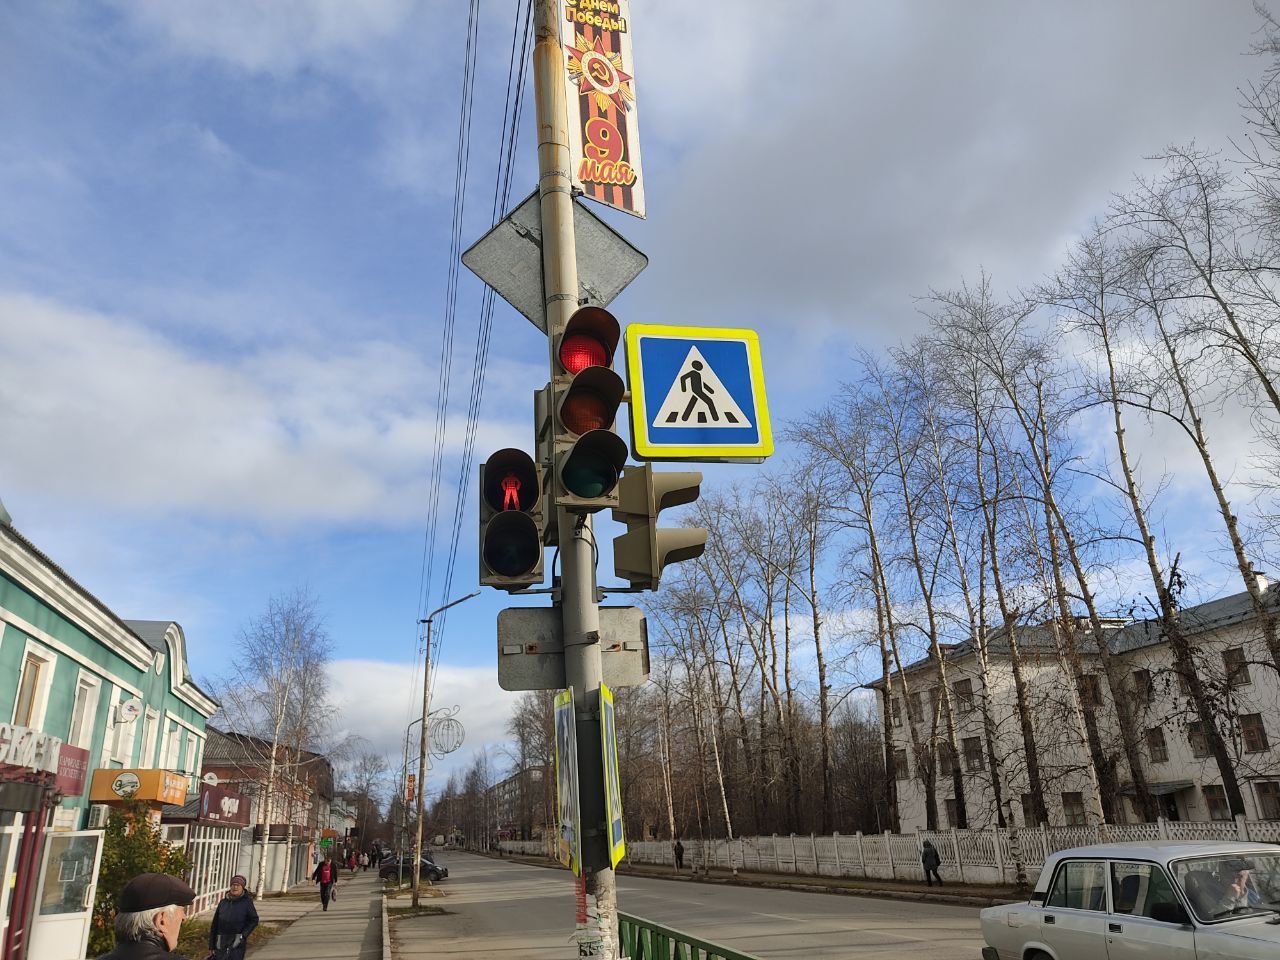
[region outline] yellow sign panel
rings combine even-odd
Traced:
[[[189,778],[170,771],[158,769],[97,769],[93,773],[89,800],[94,803],[118,803],[128,799],[136,799],[151,803],[180,805],[185,802]]]
[[[613,692],[601,682],[600,689],[601,740],[605,793],[606,833],[610,854],[611,866],[616,867],[625,854],[625,846],[621,795],[616,743],[616,719]]]
[[[629,324],[625,336],[631,415],[633,451],[636,459],[658,461],[760,462],[772,454],[774,449],[758,334],[754,330],[645,324]]]

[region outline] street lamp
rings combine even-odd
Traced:
[[[422,845],[426,767],[430,686],[431,627],[434,617],[448,609],[481,594],[478,590],[470,594],[450,602],[429,613],[427,617],[417,622],[427,625],[425,648],[422,713],[420,720],[420,749],[417,784],[415,799],[416,824],[412,884],[412,907],[418,908],[421,871],[420,865]]]

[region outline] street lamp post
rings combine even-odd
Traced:
[[[421,873],[420,863],[422,847],[426,761],[428,745],[428,723],[430,687],[431,625],[435,616],[452,607],[481,594],[478,590],[470,594],[452,601],[438,608],[419,621],[427,626],[425,649],[423,686],[423,699],[420,735],[420,752],[415,800],[416,824],[412,884],[412,907],[418,908]]]
[[[400,784],[400,807],[399,828],[396,838],[396,851],[398,862],[398,886],[403,885],[403,873],[405,846],[405,835],[407,831],[407,771],[410,763],[409,752],[409,732],[414,724],[422,723],[422,717],[414,719],[407,725],[403,739],[402,758],[402,770]],[[415,784],[415,797],[417,792]]]

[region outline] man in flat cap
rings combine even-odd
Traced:
[[[98,960],[186,960],[172,951],[178,942],[179,931],[187,910],[196,897],[194,892],[182,879],[163,873],[146,873],[133,878],[118,895],[115,923],[116,947]]]

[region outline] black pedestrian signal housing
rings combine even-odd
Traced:
[[[543,544],[544,513],[540,472],[530,455],[520,450],[508,448],[495,452],[480,467],[480,584],[510,591],[522,589],[542,582],[544,565]]]
[[[554,348],[555,372],[552,383],[554,414],[554,456],[553,473],[556,505],[576,512],[587,513],[618,506],[616,489],[628,454],[627,444],[614,430],[617,412],[626,392],[622,379],[611,367],[620,335],[618,320],[601,307],[583,306],[570,317]]]

